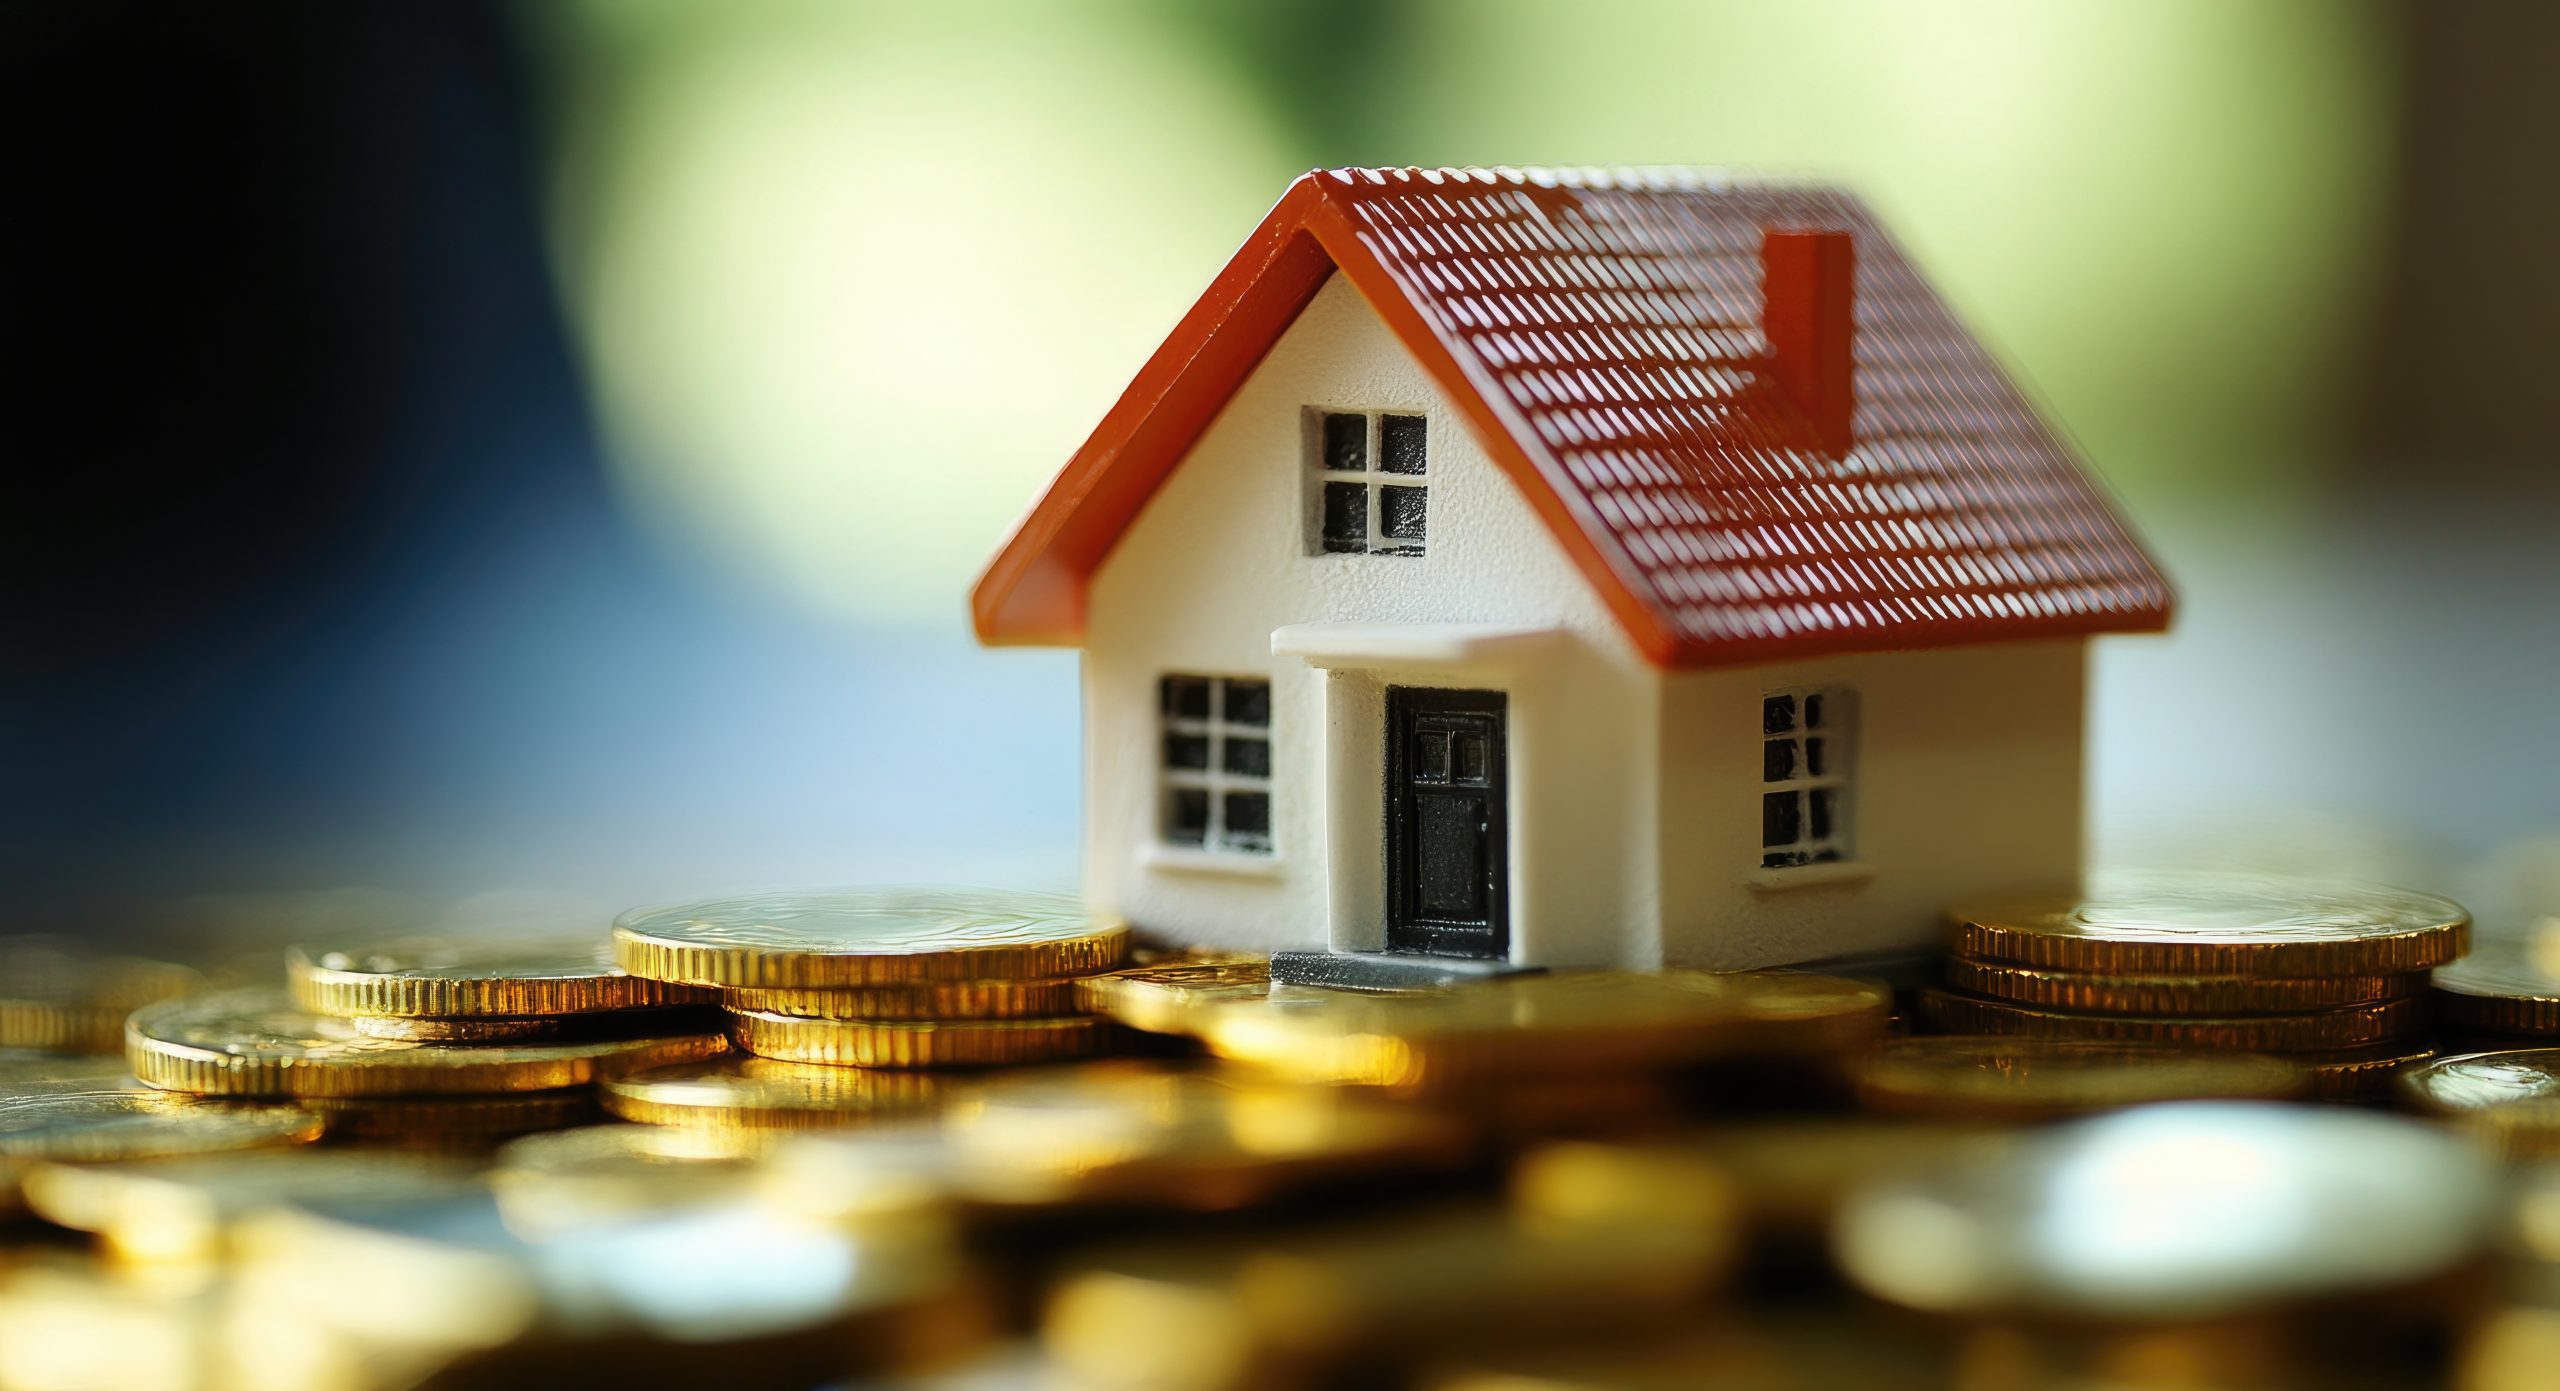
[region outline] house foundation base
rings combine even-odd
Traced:
[[[1502,961],[1413,954],[1292,950],[1273,953],[1270,976],[1275,984],[1377,991],[1431,990],[1470,981],[1542,972],[1545,968],[1521,966]]]

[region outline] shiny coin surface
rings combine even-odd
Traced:
[[[2533,1048],[2463,1054],[2438,1058],[2399,1070],[2391,1085],[2398,1098],[2415,1109],[2453,1120],[2511,1158],[2560,1158],[2560,1048]]]
[[[869,1068],[975,1067],[1085,1057],[1105,1051],[1110,1042],[1109,1021],[1090,1016],[1019,1019],[896,1021],[814,1019],[740,1010],[731,1016],[737,1046],[760,1057],[793,1062]]]
[[[560,1037],[566,1031],[562,1019],[491,1017],[435,1018],[359,1015],[342,1017],[353,1032],[371,1038],[419,1042],[481,1043],[549,1039]]]
[[[929,1108],[948,1091],[944,1079],[926,1073],[788,1062],[749,1056],[650,1069],[607,1079],[602,1090],[605,1110],[623,1119],[652,1125],[721,1130],[818,1128],[860,1123],[883,1115],[909,1113]]]
[[[2070,1038],[2276,1052],[2337,1050],[2367,1046],[2406,1037],[2424,1025],[2424,1000],[2415,997],[2299,1014],[2218,1017],[2100,1015],[2041,1009],[1926,987],[1918,995],[1922,1017],[1939,1030],[1967,1034],[2000,1034],[2052,1038]]]
[[[1953,910],[1958,954],[2053,969],[2111,975],[2199,974],[2291,977],[2399,975],[2440,966],[2461,956],[2468,938],[2469,915],[2449,900],[2407,890],[2251,875],[2120,871],[2093,875],[2081,894],[2026,895],[1962,905]]]
[[[1944,963],[1946,984],[1961,991],[2032,1006],[2099,1013],[2205,1015],[2298,1012],[2371,1003],[2423,993],[2428,983],[2424,973],[2303,978],[2177,975],[2133,976],[2094,975],[1954,957]]]
[[[763,1147],[752,1135],[639,1125],[603,1125],[530,1135],[507,1144],[494,1157],[489,1179],[512,1223],[521,1229],[541,1230],[632,1219],[686,1207],[735,1200],[747,1193],[761,1172],[755,1158]]]
[[[220,1258],[229,1227],[251,1213],[304,1200],[404,1200],[468,1191],[475,1183],[473,1167],[455,1160],[326,1147],[264,1150],[110,1163],[52,1163],[36,1166],[25,1181],[30,1208],[57,1225],[98,1234],[119,1258],[148,1261],[200,1261]]]
[[[1021,980],[936,981],[828,990],[748,987],[722,991],[724,1004],[733,1009],[823,1019],[924,1020],[1060,1016],[1077,1012],[1077,976]]]
[[[1470,1156],[1469,1135],[1453,1118],[1332,1088],[1276,1085],[1237,1075],[1213,1075],[1138,1062],[1024,1071],[968,1088],[945,1111],[943,1133],[970,1195],[985,1200],[1044,1201],[1064,1199],[1208,1209],[1239,1207],[1329,1179],[1369,1178],[1455,1167]]]
[[[327,1136],[334,1141],[462,1152],[485,1148],[528,1134],[590,1124],[602,1118],[594,1088],[575,1086],[558,1089],[473,1096],[357,1097],[309,1097],[301,1102],[324,1118]]]
[[[2057,1126],[1998,1151],[1870,1185],[1849,1198],[1835,1227],[1834,1252],[1853,1283],[1903,1306],[1972,1317],[2043,1315],[2135,1322],[2239,1315],[2327,1297],[2394,1289],[2427,1280],[2479,1254],[2497,1218],[2498,1175],[2492,1162],[2459,1138],[2408,1119],[2348,1109],[2235,1102],[2201,1102],[2145,1107]]]
[[[296,1106],[218,1104],[142,1090],[64,1090],[0,1096],[0,1160],[97,1161],[187,1155],[303,1143],[320,1137],[321,1119]]]
[[[1127,1027],[1153,1033],[1189,1034],[1197,1011],[1205,1005],[1266,997],[1271,989],[1268,955],[1192,949],[1143,955],[1136,965],[1083,978],[1077,984],[1077,1005],[1088,1012],[1104,1015]]]
[[[22,1049],[0,1049],[0,1095],[47,1090],[113,1090],[139,1087],[121,1057]]]
[[[1213,1052],[1296,1080],[1406,1088],[1463,1086],[1491,1079],[1580,1075],[1676,1066],[1818,1043],[1848,1049],[1880,1035],[1890,1010],[1890,993],[1881,985],[1843,978],[1781,972],[1717,973],[1673,970],[1659,973],[1583,972],[1511,977],[1426,993],[1387,995],[1328,990],[1274,990],[1266,999],[1229,1002],[1198,1012],[1197,1034]]]
[[[714,1002],[710,992],[629,974],[615,963],[612,943],[590,935],[555,939],[412,939],[375,945],[310,945],[290,947],[286,955],[287,973],[297,1002],[313,1013],[347,1016],[471,1017],[529,1018]]]
[[[2300,1094],[2307,1084],[2302,1070],[2285,1060],[2263,1055],[2081,1040],[1956,1036],[1896,1039],[1863,1056],[1855,1066],[1858,1100],[1869,1110],[1952,1119],[2030,1119],[2077,1114],[2156,1102],[2212,1099],[2281,1100]]]
[[[1051,978],[1109,969],[1125,957],[1129,934],[1121,924],[1094,919],[1073,898],[1029,893],[922,888],[876,888],[761,895],[631,911],[613,925],[618,961],[635,974],[691,984],[745,988],[842,988],[922,981]]]
[[[2538,940],[2497,939],[2480,941],[2464,959],[2436,969],[2432,977],[2438,1016],[2448,1028],[2503,1034],[2560,1037],[2560,976],[2553,973],[2555,951]]]
[[[342,1020],[299,1009],[282,991],[243,990],[163,1002],[137,1011],[128,1024],[128,1060],[143,1083],[172,1090],[221,1095],[343,1097],[533,1091],[583,1086],[610,1072],[707,1058],[727,1051],[726,1040],[717,1035],[474,1045],[423,1043],[367,1038]]]
[[[186,993],[200,982],[197,973],[183,966],[128,957],[105,956],[81,950],[66,940],[48,937],[0,938],[0,1048],[52,1050],[112,1054],[122,1046],[124,1017],[140,1005]]]

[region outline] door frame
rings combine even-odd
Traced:
[[[1509,832],[1509,696],[1502,690],[1388,685],[1385,690],[1383,783],[1384,793],[1384,946],[1390,952],[1507,961],[1511,950]],[[1421,920],[1410,911],[1408,890],[1413,857],[1412,838],[1416,830],[1405,793],[1409,741],[1403,736],[1413,718],[1434,713],[1489,716],[1493,727],[1488,759],[1487,822],[1483,833],[1487,860],[1488,922],[1486,928]]]

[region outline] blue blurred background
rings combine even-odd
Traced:
[[[179,5],[53,2],[0,7],[10,185],[4,268],[16,560],[0,733],[11,876],[31,925],[145,937],[438,914],[501,900],[580,914],[747,884],[913,878],[1066,885],[1074,879],[1079,759],[1073,654],[975,650],[963,618],[974,571],[1292,174],[1336,163],[1710,163],[1841,178],[1859,188],[2119,490],[2185,592],[2175,636],[2105,643],[2094,714],[2092,832],[2108,858],[2249,859],[2450,888],[2493,916],[2560,906],[2560,763],[2546,712],[2560,679],[2553,356],[2560,12],[2543,5],[2194,0],[1459,3],[1455,0],[867,4],[787,0]]]

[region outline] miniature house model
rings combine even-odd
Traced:
[[[973,597],[983,641],[1082,648],[1087,763],[1086,894],[1092,905],[1175,942],[1363,956],[1390,966],[1770,965],[1895,950],[1933,940],[1942,906],[1962,894],[2069,876],[2080,867],[2085,644],[2093,634],[2164,628],[2169,587],[2082,466],[1855,199],[1829,187],[1736,182],[1703,171],[1339,170],[1299,178],[1174,331],[991,562]]]

